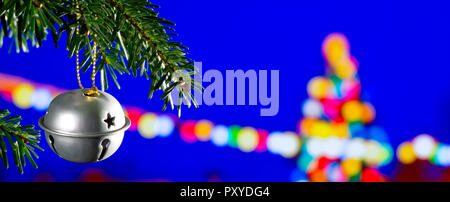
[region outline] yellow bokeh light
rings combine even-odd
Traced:
[[[312,133],[312,129],[314,125],[317,121],[317,119],[311,118],[303,118],[300,124],[301,134],[305,135],[306,136],[310,136]]]
[[[397,150],[397,156],[400,162],[404,164],[409,164],[413,163],[416,159],[416,158],[412,144],[408,142],[403,142],[405,143],[400,144]]]
[[[353,62],[349,60],[340,60],[334,67],[333,65],[335,73],[339,78],[344,79],[349,79],[354,77],[356,73],[356,68]]]
[[[352,122],[361,121],[363,111],[362,108],[363,108],[361,103],[358,101],[352,100],[354,101],[349,101],[345,103],[342,107],[342,115],[345,120],[349,122]]]
[[[25,84],[18,85],[12,92],[13,103],[18,107],[22,109],[26,109],[31,107],[31,97],[34,90],[34,88],[32,85],[28,84],[25,83]]]
[[[323,47],[324,55],[325,53],[326,58],[330,64],[334,65],[338,63],[339,61],[347,59],[349,56],[349,49],[347,41],[345,37],[341,35],[334,34],[325,40]]]
[[[258,134],[256,130],[250,127],[244,127],[238,132],[237,139],[238,146],[240,149],[241,150],[245,152],[250,152],[254,150],[258,144],[259,138]]]
[[[307,89],[309,96],[313,98],[320,99],[325,98],[330,92],[333,84],[328,78],[322,77],[316,77],[312,79],[311,79],[308,84]]]
[[[324,121],[317,121],[312,127],[312,136],[320,137],[325,138],[329,137],[332,133],[332,129],[329,123]]]
[[[205,120],[200,120],[196,125],[194,130],[196,135],[200,141],[207,141],[210,139],[210,135],[213,125],[211,121]]]
[[[332,123],[331,126],[332,134],[337,137],[340,138],[345,138],[349,137],[349,132],[347,124],[343,123]]]
[[[155,127],[154,124],[156,117],[156,115],[152,113],[145,113],[145,114],[141,116],[138,122],[138,130],[141,135],[146,138],[154,138],[156,135],[154,127]]]
[[[347,159],[343,161],[342,161],[341,165],[344,173],[346,174],[346,176],[350,177],[354,176],[360,172],[362,168],[362,163],[360,160],[352,158],[348,159]]]

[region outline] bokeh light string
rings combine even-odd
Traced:
[[[201,142],[205,142],[209,141],[219,147],[227,146],[238,149],[244,152],[265,152],[268,150],[274,154],[280,155],[286,158],[294,158],[300,152],[301,142],[299,135],[292,132],[276,132],[270,133],[263,129],[258,129],[251,127],[243,127],[235,125],[231,126],[227,126],[215,123],[209,120],[180,120],[174,115],[167,113],[159,113],[149,112],[134,106],[124,106],[124,110],[131,121],[130,131],[137,131],[143,138],[150,139],[158,137],[164,138],[172,135],[177,128],[182,140],[188,143]],[[32,108],[41,111],[45,111],[53,98],[66,90],[52,86],[35,82],[19,77],[0,73],[0,96],[6,101],[11,102],[19,108],[24,109]]]
[[[361,87],[357,74],[358,64],[356,60],[350,53],[350,45],[344,35],[337,33],[333,33],[326,37],[323,43],[322,50],[323,55],[327,62],[326,76],[319,76],[310,80],[307,87],[309,97],[302,105],[303,118],[299,121],[297,132],[268,131],[251,127],[242,127],[237,125],[227,126],[215,123],[209,120],[180,120],[171,114],[148,112],[140,108],[132,106],[125,106],[125,110],[132,123],[130,130],[136,131],[144,138],[168,137],[177,129],[182,140],[188,143],[203,142],[209,141],[217,147],[227,146],[238,149],[244,152],[267,152],[291,159],[297,159],[298,168],[292,172],[292,181],[381,181],[385,180],[378,168],[390,162],[393,156],[392,148],[388,141],[387,135],[381,127],[372,124],[375,118],[375,109],[371,104],[360,100]],[[0,94],[2,98],[13,103],[21,109],[33,108],[40,111],[45,111],[52,98],[66,90],[47,85],[38,83],[22,78],[0,73]]]
[[[432,136],[428,134],[420,134],[411,140],[401,143],[398,147],[396,151],[397,157],[399,162],[403,164],[408,165],[412,164],[417,161],[428,161],[433,164],[438,166],[445,167],[450,167],[450,144],[440,142]]]

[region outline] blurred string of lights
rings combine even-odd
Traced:
[[[409,165],[419,160],[428,161],[435,165],[443,167],[450,167],[450,144],[441,143],[433,137],[427,134],[421,134],[409,141],[404,142],[399,145],[396,152],[398,160],[403,164]]]
[[[141,108],[133,106],[124,106],[124,110],[131,121],[130,131],[136,131],[143,137],[149,139],[159,137],[163,138],[171,135],[178,128],[181,139],[187,143],[202,142],[210,141],[215,145],[219,147],[227,146],[239,149],[244,152],[264,152],[268,151],[274,154],[280,155],[286,158],[293,158],[297,156],[301,147],[301,140],[298,134],[291,132],[280,132],[276,131],[271,133],[262,129],[256,129],[252,127],[243,127],[236,125],[228,126],[216,124],[209,120],[181,120],[169,113],[160,113],[148,112]],[[32,108],[39,111],[45,111],[53,98],[66,90],[52,86],[35,82],[16,76],[0,73],[0,96],[5,100],[14,104],[19,108],[24,109]]]
[[[318,76],[311,79],[307,86],[308,99],[303,102],[302,109],[303,118],[298,122],[298,132],[268,131],[251,127],[242,127],[238,125],[227,126],[208,120],[179,120],[176,116],[166,113],[155,113],[133,106],[123,106],[132,123],[129,131],[136,131],[143,137],[149,139],[158,137],[162,138],[170,136],[177,129],[182,140],[188,143],[201,142],[210,142],[218,147],[228,146],[239,149],[244,152],[268,152],[290,159],[296,159],[298,167],[291,174],[291,181],[382,181],[386,180],[378,169],[392,161],[394,154],[386,133],[382,128],[373,124],[375,117],[375,109],[371,104],[360,99],[361,87],[357,73],[358,67],[358,62],[350,53],[350,45],[346,37],[339,33],[332,33],[326,37],[322,45],[322,53],[326,61],[326,76]],[[0,73],[0,95],[4,100],[14,103],[18,108],[25,109],[33,108],[39,111],[45,111],[53,98],[66,90],[50,85],[38,83],[16,76]],[[408,165],[418,159],[429,160],[437,165],[450,166],[450,145],[439,143],[428,135],[421,135],[411,141],[403,143],[399,146],[396,153],[400,162]]]

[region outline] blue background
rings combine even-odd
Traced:
[[[161,5],[160,15],[175,22],[179,41],[190,48],[190,57],[203,63],[203,73],[209,69],[218,69],[225,73],[225,69],[280,69],[280,102],[279,113],[273,117],[259,117],[260,106],[202,106],[198,109],[183,109],[182,120],[209,119],[225,125],[247,125],[272,131],[295,131],[297,123],[301,116],[301,103],[307,98],[306,85],[312,77],[324,74],[325,63],[321,53],[321,42],[331,32],[340,32],[347,36],[351,45],[351,54],[355,56],[360,65],[359,74],[362,85],[362,97],[373,104],[377,112],[376,123],[387,131],[393,147],[422,133],[429,133],[443,142],[450,143],[449,105],[450,99],[449,61],[450,55],[450,5],[445,1],[421,2],[409,1],[318,1],[190,1],[173,0],[152,2]],[[109,159],[95,164],[76,164],[65,161],[56,156],[45,143],[41,144],[47,151],[38,153],[41,158],[37,161],[40,167],[37,171],[28,165],[23,176],[13,167],[7,170],[0,169],[0,179],[11,181],[29,181],[40,172],[49,172],[58,180],[68,181],[77,180],[83,170],[87,168],[101,168],[111,177],[130,180],[145,179],[165,179],[177,181],[206,181],[210,175],[214,174],[224,181],[289,181],[291,172],[296,166],[295,161],[266,153],[244,153],[236,149],[215,147],[212,143],[185,144],[176,134],[167,138],[145,139],[139,136],[137,132],[128,133],[119,151]],[[8,45],[0,49],[0,71],[9,74],[18,75],[37,82],[50,84],[67,89],[77,89],[74,58],[69,60],[64,38],[56,50],[50,40],[46,41],[44,47],[38,49],[32,48],[30,53],[8,54]],[[162,103],[159,99],[147,100],[149,81],[126,75],[118,78],[122,88],[118,90],[112,84],[108,92],[116,97],[122,104],[138,106],[149,111],[160,112]],[[33,110],[21,110],[1,99],[0,104],[16,114],[22,114],[26,123],[36,124],[38,119],[44,113]],[[386,174],[391,175],[396,164],[392,163],[381,170]],[[88,75],[84,73],[84,84],[88,83]]]

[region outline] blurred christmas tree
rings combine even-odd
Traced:
[[[339,33],[332,33],[323,41],[322,52],[323,56],[326,60],[326,76],[319,76],[310,80],[307,87],[309,98],[303,103],[302,110],[304,117],[299,122],[299,130],[304,142],[298,161],[299,167],[310,181],[386,181],[385,177],[379,172],[378,168],[389,163],[392,159],[393,153],[386,134],[383,129],[373,124],[375,117],[374,107],[369,103],[361,100],[361,85],[357,75],[358,67],[358,62],[350,53],[350,45],[346,37]]]

